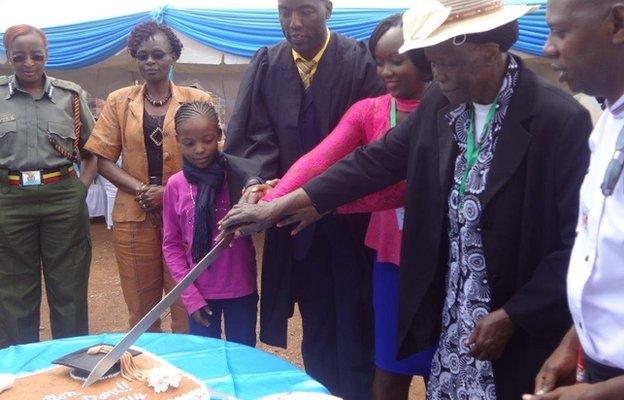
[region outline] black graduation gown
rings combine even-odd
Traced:
[[[226,177],[230,201],[230,205],[232,206],[238,203],[242,195],[242,191],[246,184],[251,179],[260,177],[260,168],[259,163],[255,162],[254,160],[241,158],[223,152],[226,164]]]
[[[266,179],[281,177],[287,170],[304,152],[298,129],[303,92],[301,80],[293,58],[291,45],[284,41],[272,47],[259,49],[254,56],[243,78],[226,137],[225,152],[246,158],[252,158],[261,163],[261,176]],[[320,61],[310,88],[313,97],[316,122],[321,138],[330,133],[347,109],[354,103],[364,98],[378,96],[386,90],[376,74],[376,67],[365,45],[336,33],[331,33],[330,41]],[[293,302],[291,290],[291,270],[292,240],[287,229],[270,229],[266,233],[263,262],[261,295],[260,340],[270,345],[286,347],[287,320],[293,314]],[[363,266],[362,271],[370,270],[371,259],[363,244],[369,215],[338,216],[339,222],[350,232],[351,251]]]

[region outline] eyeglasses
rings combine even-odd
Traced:
[[[30,55],[22,54],[18,54],[16,55],[10,57],[10,58],[13,63],[20,63],[24,62],[29,58],[34,62],[43,62],[45,59],[45,55],[41,54],[34,54]]]
[[[137,60],[142,62],[147,61],[151,54],[151,58],[156,61],[159,61],[165,58],[165,57],[169,54],[161,51],[157,51],[150,53],[144,52],[140,52],[136,54],[136,58]]]

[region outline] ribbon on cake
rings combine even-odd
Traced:
[[[120,358],[120,371],[121,377],[127,380],[132,381],[145,381],[147,378],[146,374],[138,368],[134,362],[133,357],[131,353],[126,351]],[[100,354],[106,354],[110,352],[114,347],[107,345],[99,345],[88,349],[87,354],[91,355]]]
[[[146,372],[137,367],[131,353],[127,351],[120,357],[120,374],[122,378],[131,381],[147,381],[148,386],[153,388],[156,393],[166,392],[171,387],[175,388],[179,387],[181,380],[181,374],[174,368],[164,366],[156,367]],[[91,355],[100,354],[106,354],[112,351],[113,347],[108,345],[99,345],[88,349],[87,353]]]

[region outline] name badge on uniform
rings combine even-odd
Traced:
[[[399,230],[403,231],[404,221],[405,211],[404,207],[400,207],[402,208],[398,208],[394,211],[396,212],[398,226]]]
[[[6,114],[8,115],[1,115],[0,118],[0,123],[8,122],[13,121],[16,119],[14,115],[10,115]]]
[[[21,172],[22,182],[22,186],[34,186],[41,185],[42,183],[41,176],[41,172],[37,170],[38,171],[23,171]]]

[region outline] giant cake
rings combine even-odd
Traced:
[[[161,358],[136,348],[131,353],[126,353],[123,358],[126,362],[130,358],[131,367],[117,365],[111,369],[110,375],[86,388],[82,387],[86,371],[82,371],[78,368],[64,365],[56,365],[46,369],[27,374],[15,376],[11,383],[4,385],[9,387],[0,393],[0,400],[210,400],[210,396],[206,387],[199,381],[190,375],[185,373]],[[92,351],[95,347],[88,349],[83,349],[82,352]],[[64,363],[62,359],[54,362]],[[0,391],[3,385],[0,381]]]

